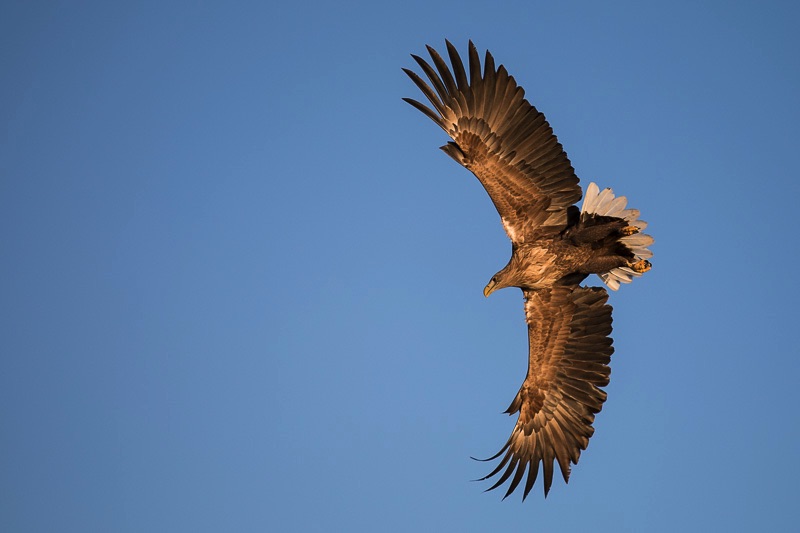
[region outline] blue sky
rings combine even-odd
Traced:
[[[21,532],[162,531],[709,531],[790,531],[797,525],[800,421],[796,413],[798,288],[795,281],[800,113],[799,8],[792,2],[411,2],[385,3],[139,2],[11,2],[0,7],[0,288],[0,530]],[[545,501],[539,484],[524,504],[469,481],[488,472],[469,456],[490,456],[504,443],[514,423],[503,412],[524,378],[527,349],[521,295],[513,288],[483,298],[483,285],[507,260],[511,248],[488,198],[474,178],[437,149],[447,138],[433,123],[399,99],[420,94],[401,71],[429,43],[441,49],[447,37],[464,52],[469,38],[505,65],[552,124],[583,182],[611,186],[641,211],[656,239],[653,271],[613,295],[615,349],[608,401],[597,419],[595,435],[566,487],[558,478]]]

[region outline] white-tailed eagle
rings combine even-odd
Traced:
[[[477,48],[470,41],[467,71],[453,44],[446,42],[452,70],[433,48],[427,47],[434,66],[412,54],[428,81],[409,69],[404,69],[433,107],[408,98],[403,99],[428,116],[452,138],[441,150],[475,174],[494,203],[513,248],[509,263],[491,278],[484,290],[486,296],[499,288],[518,287],[523,291],[529,342],[528,373],[507,414],[520,413],[510,438],[492,460],[500,458],[498,466],[482,480],[501,474],[489,491],[511,479],[506,498],[524,481],[523,501],[533,486],[542,465],[545,497],[551,487],[555,460],[566,483],[569,477],[571,463],[576,464],[594,431],[593,423],[607,396],[601,388],[609,383],[612,348],[611,306],[607,304],[608,294],[604,288],[579,286],[591,274],[597,274],[612,291],[650,269],[652,237],[641,232],[646,226],[635,209],[626,209],[626,197],[615,197],[611,189],[600,190],[593,182],[587,187],[582,208],[575,206],[582,196],[579,181],[568,158],[544,116],[524,98],[524,91],[502,65],[496,68],[492,55],[487,51],[482,70]]]

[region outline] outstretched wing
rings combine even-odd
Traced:
[[[454,46],[448,40],[446,44],[452,67],[452,73],[443,59],[432,47],[427,47],[436,70],[420,57],[412,55],[426,75],[434,89],[412,70],[403,69],[432,104],[433,110],[413,99],[403,98],[438,124],[455,141],[441,147],[445,152],[476,175],[487,191],[499,213],[507,233],[513,242],[522,243],[540,225],[566,224],[566,209],[581,198],[579,181],[567,156],[544,116],[524,98],[524,91],[502,65],[496,69],[492,55],[487,51],[482,74],[479,55],[473,43],[469,42],[469,80],[463,63]]]
[[[594,431],[592,424],[606,398],[606,393],[598,388],[608,384],[610,375],[609,361],[613,351],[611,333],[611,306],[606,304],[608,293],[602,288],[559,287],[540,291],[524,290],[526,300],[525,307],[529,336],[529,365],[526,379],[506,413],[513,414],[519,411],[519,417],[510,438],[499,452],[488,460],[493,460],[504,454],[500,463],[483,481],[503,471],[496,483],[487,490],[493,490],[511,478],[511,482],[504,498],[514,491],[528,470],[523,497],[523,501],[535,483],[541,462],[543,468],[545,497],[551,487],[555,459],[559,465],[564,481],[568,481],[571,463],[577,464],[581,451],[585,449]]]

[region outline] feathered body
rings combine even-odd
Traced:
[[[511,479],[506,497],[526,478],[523,499],[528,495],[542,466],[545,496],[551,487],[555,460],[567,482],[571,463],[576,463],[594,431],[592,424],[607,395],[599,388],[607,385],[610,376],[611,338],[611,307],[606,304],[608,293],[602,288],[579,286],[589,274],[598,274],[613,291],[649,269],[651,237],[640,232],[646,227],[637,210],[626,208],[626,200],[607,189],[601,191],[593,182],[587,187],[582,209],[574,205],[581,197],[579,181],[570,162],[544,116],[524,98],[524,92],[502,65],[496,68],[493,57],[487,51],[482,71],[476,47],[469,42],[469,74],[455,48],[446,42],[453,72],[433,48],[428,47],[434,66],[413,55],[431,85],[410,70],[404,69],[430,102],[432,109],[412,99],[404,99],[439,125],[453,139],[441,148],[452,158],[474,173],[487,191],[513,244],[510,262],[494,276],[484,290],[485,296],[502,287],[522,288],[529,340],[528,374],[507,412],[520,415],[508,441],[492,459],[501,457],[499,465],[483,480],[503,472],[490,490]]]
[[[512,256],[507,266],[495,275],[492,290],[507,287],[517,287],[525,289],[544,289],[559,285],[574,285],[584,280],[588,275],[604,273],[616,268],[626,266],[636,255],[618,240],[625,236],[622,231],[627,225],[624,221],[614,219],[590,226],[582,224],[567,228],[546,228],[533,234],[531,241],[512,245]]]

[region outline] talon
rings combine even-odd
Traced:
[[[623,227],[620,231],[624,236],[628,236],[636,234],[640,232],[640,228],[635,226],[628,226],[624,228]]]
[[[628,267],[638,273],[643,273],[649,271],[653,265],[647,260],[642,260],[630,263]]]

